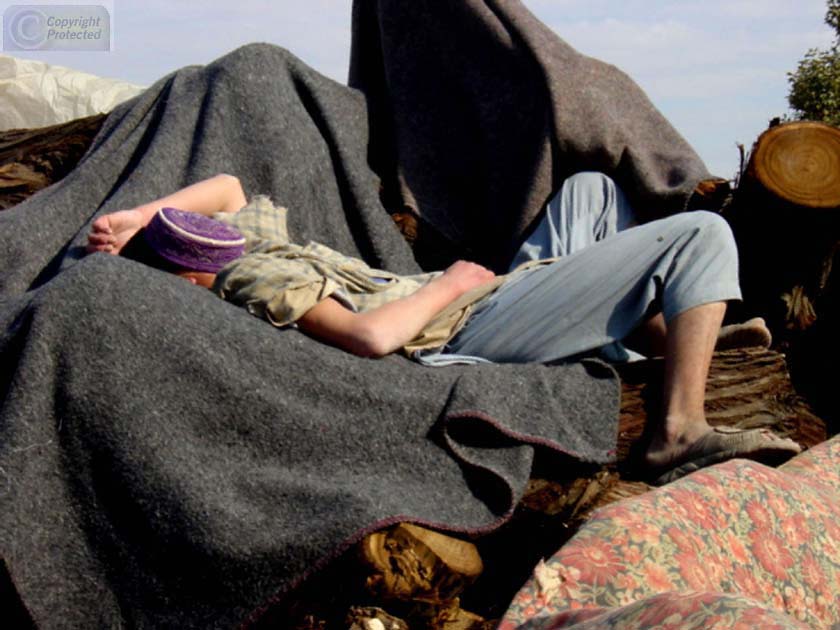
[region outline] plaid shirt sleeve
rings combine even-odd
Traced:
[[[440,272],[403,276],[372,268],[360,260],[349,257],[317,243],[311,243],[301,246],[289,243],[286,225],[286,209],[274,205],[266,196],[256,196],[237,214],[219,214],[214,216],[238,228],[246,238],[246,254],[222,269],[215,282],[214,291],[228,301],[244,307],[252,314],[279,326],[291,325],[322,300],[332,297],[351,310],[359,312],[367,311],[412,294],[436,277]],[[466,321],[473,303],[491,291],[500,283],[501,279],[494,286],[482,288],[462,297],[439,314],[405,350],[441,346]]]
[[[212,217],[234,227],[242,233],[246,240],[245,251],[250,252],[266,247],[270,244],[279,245],[285,245],[289,243],[287,220],[288,211],[285,207],[275,205],[266,195],[256,195],[238,213],[217,213]]]
[[[214,289],[222,298],[247,309],[251,314],[265,319],[277,326],[284,326],[294,322],[321,301],[340,291],[341,287],[336,281],[320,274],[304,261],[263,253],[254,253],[246,255],[224,268],[217,277]]]

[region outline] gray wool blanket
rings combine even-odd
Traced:
[[[403,519],[476,535],[502,524],[521,495],[537,451],[565,466],[570,459],[595,463],[609,461],[615,448],[618,390],[613,372],[597,364],[425,368],[397,356],[367,361],[320,344],[294,330],[280,330],[178,278],[118,257],[81,255],[86,233],[95,215],[132,206],[222,171],[239,176],[248,194],[264,193],[290,208],[290,235],[297,241],[315,240],[395,272],[416,272],[419,266],[380,202],[379,184],[387,175],[375,154],[385,136],[369,128],[373,117],[367,95],[324,78],[281,48],[261,44],[245,46],[204,67],[187,67],[163,79],[110,114],[89,152],[67,178],[0,216],[0,557],[23,604],[39,628],[225,628],[255,622],[304,577],[372,530]],[[476,16],[465,32],[500,39],[517,65],[530,47],[487,21],[487,7],[471,0],[462,4]],[[528,163],[533,182],[519,172],[521,202],[508,208],[510,225],[526,224],[542,175]],[[512,138],[489,125],[481,145],[507,151]],[[437,35],[419,26],[411,45],[419,60],[426,52],[423,38]],[[423,163],[406,159],[400,163],[405,181],[414,181]],[[493,14],[515,21],[525,13],[519,4],[507,4]],[[455,137],[449,151],[472,159],[476,151]],[[520,138],[537,155],[547,140],[535,133]],[[474,208],[490,198],[484,180],[476,180]],[[531,76],[547,90],[543,66],[533,58]],[[441,191],[449,190],[449,162],[440,161]],[[535,100],[530,91],[510,92],[498,98]],[[409,139],[400,139],[401,157],[412,152]],[[451,220],[462,221],[453,197]],[[368,28],[357,20],[357,38]]]

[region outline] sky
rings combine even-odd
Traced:
[[[660,110],[699,153],[713,173],[729,178],[736,174],[740,161],[737,144],[751,145],[773,117],[789,114],[786,99],[789,87],[787,75],[810,48],[831,46],[834,32],[824,24],[825,0],[523,0],[525,5],[562,38],[582,52],[618,66],[636,80]],[[85,0],[85,4],[102,4],[111,13],[112,47],[111,51],[30,51],[6,53],[146,85],[167,73],[185,65],[206,63],[242,44],[259,40],[281,45],[327,76],[346,84],[349,55],[352,0],[237,0],[230,2],[187,0]],[[22,2],[0,2],[0,12]],[[82,3],[44,1],[41,5]]]

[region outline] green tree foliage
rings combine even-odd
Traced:
[[[829,50],[811,49],[799,63],[795,72],[788,74],[790,89],[788,100],[798,119],[817,120],[840,126],[840,0],[828,0],[825,22],[835,30],[835,43]]]

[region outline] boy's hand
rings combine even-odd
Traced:
[[[456,299],[472,289],[492,281],[496,277],[493,272],[477,264],[465,261],[457,261],[442,274],[410,295],[387,303],[365,312],[353,312],[332,297],[323,300],[306,312],[298,321],[303,331],[321,340],[361,356],[380,357],[397,350],[416,337],[433,318]]]
[[[495,273],[478,264],[469,261],[459,260],[446,269],[440,279],[453,283],[460,293],[465,293],[477,287],[492,281],[495,277]]]

